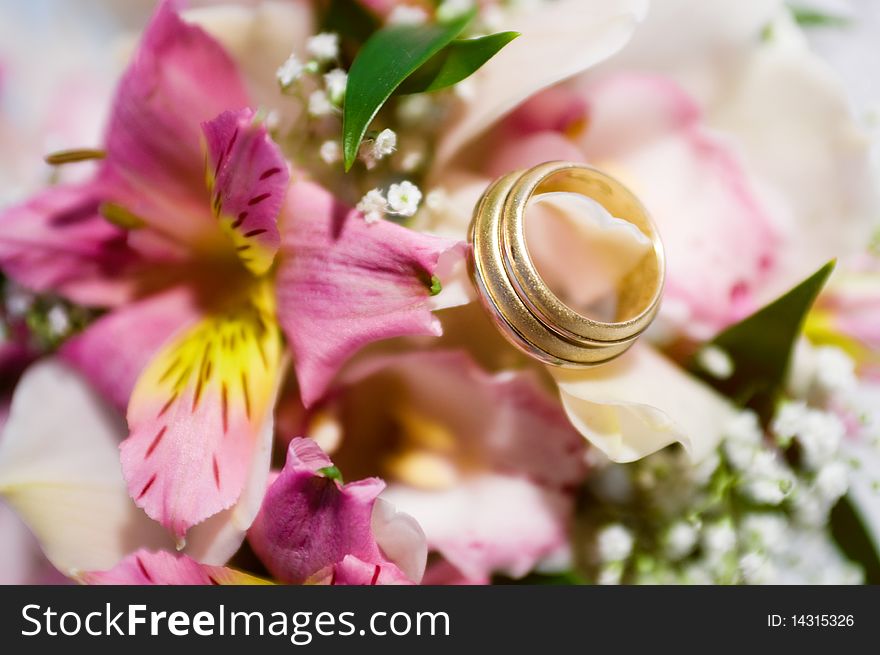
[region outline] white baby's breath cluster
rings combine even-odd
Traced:
[[[418,210],[422,197],[422,192],[416,185],[406,180],[399,183],[391,184],[386,194],[376,187],[363,196],[356,208],[363,216],[366,223],[375,223],[387,215],[393,215],[403,217],[413,217]]]
[[[592,544],[593,574],[597,583],[758,584],[782,583],[849,584],[862,581],[862,571],[840,554],[828,531],[829,512],[849,488],[850,466],[839,450],[844,430],[840,419],[829,411],[797,399],[781,403],[765,431],[756,413],[743,410],[725,427],[725,437],[716,454],[694,467],[682,450],[667,449],[630,465],[609,464],[594,476],[589,488],[596,501],[586,520],[599,522]]]

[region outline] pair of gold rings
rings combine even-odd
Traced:
[[[659,308],[665,273],[664,253],[657,229],[637,197],[617,180],[589,166],[566,162],[549,162],[524,171],[510,173],[491,184],[477,205],[471,225],[472,262],[471,273],[484,305],[504,335],[522,351],[548,364],[565,367],[586,367],[604,363],[622,354],[652,322]],[[615,217],[629,222],[650,240],[651,247],[617,283],[617,305],[613,323],[595,320],[573,310],[552,291],[539,274],[526,243],[525,216],[530,201],[537,195],[556,192],[579,194],[596,201]]]

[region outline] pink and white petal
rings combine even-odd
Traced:
[[[675,442],[681,443],[694,461],[699,461],[713,451],[721,440],[723,427],[735,416],[735,408],[725,399],[649,347],[638,343],[624,355],[601,367],[585,370],[547,369],[557,382],[564,407],[573,426],[588,440],[614,462],[629,462],[641,458]]]
[[[488,472],[470,477],[445,490],[424,490],[397,484],[389,485],[384,497],[415,518],[424,529],[429,547],[440,554],[468,579],[483,584],[495,571],[520,578],[534,568],[541,560],[556,556],[568,546],[568,525],[574,502],[572,495],[541,487],[525,478]]]
[[[106,140],[107,158],[100,174],[108,199],[123,206],[163,233],[185,243],[199,245],[215,242],[218,230],[209,210],[210,195],[205,187],[201,124],[226,110],[249,106],[248,94],[233,61],[217,42],[199,27],[186,23],[177,13],[178,2],[166,0],[158,8],[143,36],[138,49],[118,88]]]
[[[229,568],[202,564],[186,555],[141,549],[128,556],[111,569],[102,571],[90,571],[81,573],[77,577],[81,583],[92,585],[258,585],[271,584],[267,581]]]
[[[653,2],[635,37],[618,53],[598,66],[597,72],[643,71],[671,77],[704,107],[720,107],[726,102],[730,88],[730,82],[740,74],[749,55],[760,41],[762,32],[780,11],[785,9],[783,0],[740,0],[734,3],[713,4],[698,0],[663,0]]]
[[[267,491],[261,510],[247,536],[252,548],[273,576],[285,582],[302,583],[350,554],[373,564],[387,563],[372,533],[372,513],[377,498],[385,484],[375,477],[343,485],[322,473],[330,461],[316,443],[310,440],[298,438],[291,441],[286,466]]]
[[[59,361],[50,359],[32,366],[23,376],[14,394],[11,412],[0,445],[0,494],[35,534],[48,559],[63,573],[70,575],[78,571],[109,568],[138,547],[162,548],[174,547],[166,532],[137,509],[127,494],[119,465],[118,443],[125,430],[122,417],[112,411],[78,374]]]
[[[340,366],[357,350],[374,341],[405,335],[439,335],[442,329],[430,306],[432,280],[442,254],[464,247],[461,243],[412,231],[387,221],[368,225],[359,214],[341,205],[325,189],[308,182],[298,182],[290,187],[282,217],[282,252],[276,283],[279,319],[290,343],[304,404],[310,405],[319,398]]]
[[[411,516],[398,510],[390,503],[379,497],[374,505],[371,521],[371,528],[375,539],[383,555],[400,569],[408,580],[418,584],[424,575],[428,550],[425,534],[418,522]]]
[[[211,315],[181,333],[160,351],[138,379],[127,410],[131,434],[121,446],[122,469],[132,498],[149,516],[164,524],[181,543],[189,528],[234,505],[241,496],[251,472],[252,460],[257,454],[264,423],[269,421],[282,367],[281,339],[267,300],[256,295],[250,301],[221,314]]]
[[[215,515],[190,530],[187,535],[187,541],[184,552],[203,563],[220,565],[228,561],[236,552],[244,541],[248,530],[259,512],[265,493],[271,479],[270,469],[275,429],[272,414],[264,421],[251,460],[250,469],[241,495],[234,506]]]
[[[60,357],[87,377],[95,389],[122,411],[127,407],[133,389],[138,378],[152,359],[174,334],[197,323],[203,315],[191,290],[184,287],[177,287],[118,308],[100,318],[79,334],[65,342],[60,350]]]
[[[545,391],[532,371],[509,371],[492,374],[480,368],[467,353],[457,351],[426,351],[389,356],[379,355],[363,358],[347,369],[340,380],[342,393],[369,394],[382,378],[389,378],[398,383],[395,403],[385,399],[380,411],[392,412],[405,429],[412,446],[424,445],[429,452],[445,455],[449,453],[484,470],[522,476],[534,484],[564,490],[578,484],[586,473],[584,461],[585,447],[583,441],[571,425],[558,401]]]
[[[287,164],[278,146],[272,142],[264,125],[258,122],[252,109],[243,109],[236,112],[227,111],[202,126],[206,139],[208,156],[207,170],[213,210],[223,229],[230,237],[242,262],[256,275],[264,274],[271,265],[280,245],[280,238],[277,221],[290,178]]]
[[[77,303],[95,306],[112,306],[121,303],[131,295],[133,280],[130,274],[138,258],[126,245],[126,232],[106,221],[98,212],[99,199],[92,185],[63,185],[47,189],[21,204],[5,209],[0,216],[0,266],[4,273],[24,287],[37,292],[55,292]]]
[[[780,252],[781,238],[779,224],[760,200],[754,183],[731,144],[705,128],[698,120],[699,115],[689,97],[675,84],[663,78],[639,75],[620,75],[597,80],[584,87],[590,104],[591,126],[579,142],[590,161],[619,178],[638,195],[658,225],[667,255],[666,303],[660,316],[677,330],[684,330],[697,339],[705,339],[759,307],[762,289],[770,280]],[[635,133],[638,138],[629,139],[626,135]]]
[[[630,38],[637,25],[646,15],[648,3],[644,0],[561,0],[550,5],[542,6],[513,16],[503,28],[520,31],[522,35],[507,46],[475,74],[472,81],[475,91],[462,108],[460,115],[441,137],[433,171],[443,171],[465,145],[525,100],[539,91],[585,70],[620,50]]]
[[[871,153],[873,141],[852,110],[848,95],[837,76],[822,59],[812,53],[800,30],[787,19],[773,23],[773,38],[754,51],[745,63],[737,85],[728,91],[724,103],[711,111],[711,123],[735,135],[742,146],[745,164],[766,186],[761,189],[777,214],[784,218],[784,240],[777,253],[778,265],[771,284],[765,285],[762,302],[768,302],[829,259],[863,252],[879,223],[880,199]]]
[[[331,585],[367,586],[384,585],[412,585],[413,583],[398,567],[390,563],[377,564],[365,562],[353,555],[347,555],[340,562],[327,567],[310,578],[306,584]]]

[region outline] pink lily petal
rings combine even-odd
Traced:
[[[318,573],[308,580],[309,584],[343,585],[356,586],[395,585],[412,585],[413,583],[402,571],[393,564],[374,564],[363,561],[353,555],[347,555],[341,562],[334,564]]]
[[[327,191],[312,183],[298,182],[290,187],[282,218],[282,255],[277,278],[278,316],[295,356],[295,365],[304,403],[310,405],[319,398],[342,363],[362,346],[377,340],[406,335],[440,335],[441,326],[430,310],[432,278],[442,254],[455,250],[463,254],[463,246],[458,242],[422,234],[385,221],[370,226],[355,212],[340,204]]]
[[[167,527],[179,541],[190,527],[233,505],[239,499],[249,474],[261,428],[270,417],[281,366],[281,340],[276,326],[261,298],[257,298],[227,314],[210,315],[165,346],[139,378],[129,403],[128,418],[131,434],[121,447],[122,470],[133,499],[147,514]]]
[[[285,582],[302,583],[342,562],[350,554],[373,567],[393,566],[382,552],[374,537],[371,525],[374,505],[385,484],[376,477],[343,484],[325,474],[324,470],[333,464],[314,441],[297,438],[289,446],[287,463],[279,476],[267,491],[262,508],[249,533],[249,542],[261,560],[275,577]]]
[[[99,392],[121,410],[126,408],[137,380],[155,354],[175,333],[196,323],[203,316],[191,291],[181,286],[116,309],[94,322],[83,332],[66,341],[60,351],[62,359],[82,372]]]
[[[131,280],[130,272],[138,257],[126,246],[126,232],[112,225],[98,214],[98,198],[92,185],[78,186],[58,186],[47,189],[24,203],[10,208],[0,214],[0,268],[10,277],[26,288],[39,292],[52,291],[79,303],[97,306],[112,306],[120,303],[130,294]]]
[[[777,258],[780,236],[778,226],[762,205],[736,151],[721,136],[708,130],[701,122],[699,108],[678,86],[663,77],[640,75],[616,75],[587,83],[583,90],[590,104],[590,126],[579,141],[589,161],[610,171],[630,186],[644,203],[658,225],[667,252],[667,286],[662,316],[676,327],[690,332],[694,338],[706,338],[757,307],[756,295],[770,277]]]
[[[230,235],[242,262],[257,275],[265,273],[271,265],[280,244],[277,220],[290,177],[286,163],[278,147],[270,139],[265,125],[256,122],[254,112],[248,108],[235,112],[228,111],[203,124],[208,150],[208,174],[214,212],[226,232]]]
[[[345,438],[334,457],[344,470],[380,472],[389,482],[383,497],[414,517],[424,530],[429,548],[442,556],[471,581],[483,582],[499,571],[521,577],[541,561],[565,551],[575,488],[585,476],[585,443],[568,422],[560,404],[541,388],[533,374],[508,372],[492,375],[482,370],[462,352],[423,352],[364,358],[347,369],[334,392],[341,417],[357,415],[357,422],[344,421]],[[395,447],[373,441],[390,429],[396,430]]]
[[[152,552],[145,549],[141,549],[129,555],[111,569],[104,571],[93,571],[81,573],[77,576],[80,582],[91,585],[252,585],[269,584],[265,580],[225,567],[204,565],[185,555],[173,554],[163,551]]]
[[[216,242],[219,232],[209,209],[210,201],[204,178],[201,124],[226,110],[246,107],[249,103],[244,85],[233,62],[220,45],[199,27],[184,22],[175,11],[178,3],[168,0],[161,4],[144,34],[138,49],[118,88],[106,141],[107,158],[100,174],[108,197],[164,234],[183,243],[198,245]]]

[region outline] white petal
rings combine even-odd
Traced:
[[[742,65],[744,57],[756,46],[762,30],[778,12],[784,0],[739,0],[735,2],[707,2],[703,0],[653,0],[646,18],[628,44],[615,56],[599,66],[599,70],[631,71],[635,70],[661,73],[672,77],[705,107],[724,102],[730,79],[734,78]]]
[[[852,113],[843,87],[825,62],[810,53],[807,44],[789,19],[781,19],[774,24],[774,38],[753,53],[741,77],[722,106],[709,117],[712,123],[734,134],[743,148],[747,168],[766,184],[764,191],[768,203],[786,223],[789,241],[779,252],[780,259],[776,284],[766,290],[768,300],[807,275],[828,259],[863,251],[880,218],[880,198],[871,164],[870,140]]]
[[[622,462],[634,461],[675,442],[680,442],[697,462],[714,450],[721,437],[721,429],[736,412],[728,401],[646,345],[636,344],[630,351],[612,362],[596,368],[579,370],[547,367],[559,386],[562,402],[575,428],[613,461]]]
[[[410,580],[416,583],[420,582],[424,574],[427,558],[427,544],[425,535],[419,523],[409,514],[398,512],[393,504],[379,497],[374,505],[371,524],[374,537],[382,551]]]
[[[541,6],[533,12],[517,14],[502,28],[519,31],[522,35],[504,48],[472,77],[474,93],[467,101],[458,119],[441,138],[435,162],[435,170],[443,170],[455,154],[472,139],[537,91],[583,71],[616,52],[628,41],[636,25],[646,15],[647,0],[560,0],[553,3]]]
[[[50,561],[62,572],[111,568],[123,557],[139,547],[168,548],[173,544],[164,529],[136,508],[127,493],[120,469],[118,442],[126,431],[121,418],[108,408],[78,375],[57,360],[47,360],[33,366],[24,374],[14,394],[11,411],[0,446],[0,492],[36,535]]]

